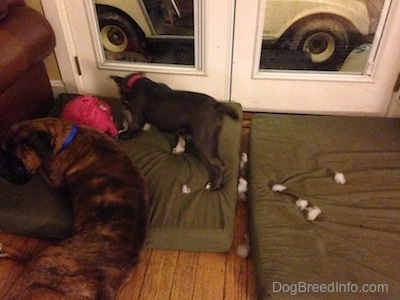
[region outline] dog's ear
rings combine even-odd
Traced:
[[[123,77],[111,75],[110,78],[114,80],[117,84],[118,85],[120,86],[122,83],[124,79]]]
[[[35,152],[40,158],[41,159],[45,161],[50,159],[53,155],[52,136],[49,132],[45,131],[31,131],[25,140],[25,145],[35,151]]]

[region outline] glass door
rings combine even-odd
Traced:
[[[338,1],[330,0],[316,1],[294,0],[263,0],[255,1],[237,0],[235,30],[235,37],[232,84],[232,99],[242,103],[245,109],[260,111],[318,113],[325,114],[366,114],[383,115],[386,111],[400,67],[397,57],[400,50],[399,30],[400,26],[400,9],[398,1],[384,0],[348,0]]]
[[[219,100],[240,102],[245,110],[256,111],[340,114],[384,115],[389,105],[396,79],[400,70],[400,62],[397,58],[400,52],[400,1],[390,0],[253,0],[222,0],[218,1],[204,0],[42,0],[45,12],[57,34],[56,55],[67,91],[117,97],[119,91],[109,76],[114,75],[123,76],[132,72],[143,72],[151,79],[164,83],[175,89],[191,90],[208,94]]]
[[[196,91],[208,94],[220,100],[228,100],[230,92],[230,67],[232,59],[233,20],[234,2],[229,0],[217,1],[195,0],[85,0],[63,1],[42,0],[46,14],[65,46],[56,54],[67,82],[70,81],[77,86],[77,92],[108,96],[118,96],[118,90],[110,75],[124,76],[133,72],[142,72],[151,79],[169,85],[173,88]],[[68,56],[65,55],[65,48],[68,49]]]

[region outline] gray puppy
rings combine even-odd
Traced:
[[[230,106],[217,101],[213,98],[207,95],[194,92],[173,90],[164,84],[157,83],[147,78],[140,74],[131,74],[124,78],[116,76],[110,76],[119,86],[121,96],[127,110],[130,114],[127,119],[129,128],[118,136],[123,139],[131,138],[135,134],[142,130],[143,126],[148,123],[153,125],[163,132],[174,133],[180,136],[185,135],[190,135],[199,153],[210,165],[210,182],[208,186],[212,190],[220,188],[222,183],[226,167],[218,152],[219,136],[222,125],[223,117],[227,115],[236,120],[239,118],[237,111]]]

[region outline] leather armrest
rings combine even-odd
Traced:
[[[31,67],[41,61],[53,51],[56,42],[54,33],[48,21],[40,13],[29,7],[14,7],[10,9],[7,17],[0,21],[0,94],[9,87],[17,78]]]

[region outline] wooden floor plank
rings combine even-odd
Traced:
[[[139,299],[170,299],[170,295],[176,267],[179,251],[169,250],[152,250],[149,263],[147,267],[146,273]]]
[[[195,284],[199,258],[199,252],[194,252],[180,251],[177,264],[172,288],[171,297],[170,299],[189,300],[193,298]]]
[[[151,255],[152,249],[145,249],[141,251],[138,265],[137,265],[134,273],[132,276],[121,289],[119,293],[117,299],[119,300],[132,299],[139,299],[139,298],[146,275],[147,270]]]
[[[243,258],[238,256],[236,252],[237,247],[245,242],[244,237],[247,232],[247,216],[246,203],[241,201],[237,205],[237,214],[235,228],[235,237],[233,242],[232,249],[227,255],[226,273],[225,284],[225,299],[241,299],[245,300],[247,296],[247,258]]]
[[[224,290],[226,259],[226,253],[200,253],[199,258],[196,279],[195,287],[193,297],[194,300],[217,299],[224,299]]]
[[[255,284],[254,275],[254,271],[252,262],[251,257],[251,252],[250,255],[247,260],[247,276],[246,274],[247,281],[246,279],[247,287],[247,300],[253,300],[257,299],[256,287]]]

